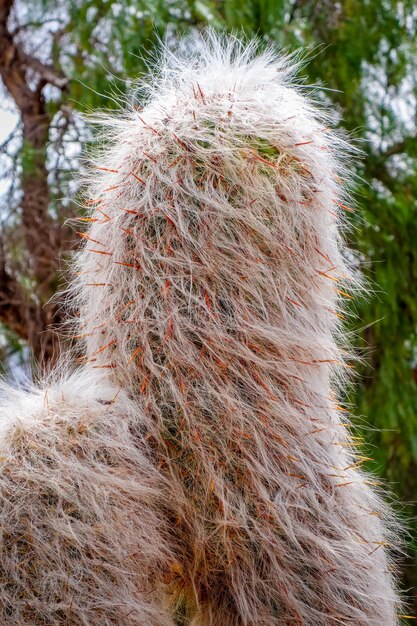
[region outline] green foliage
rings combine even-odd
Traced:
[[[19,371],[20,375],[29,378],[30,374],[27,367],[28,360],[27,347],[21,339],[4,325],[0,323],[0,376],[8,376],[13,379],[17,370]]]
[[[46,146],[42,148],[38,149],[34,148],[30,143],[23,142],[19,155],[21,168],[24,176],[29,176],[36,173],[37,168],[39,163],[39,157],[42,157],[46,150]]]

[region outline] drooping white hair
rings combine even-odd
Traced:
[[[293,79],[290,64],[270,49],[258,54],[255,45],[209,34],[201,38],[196,52],[180,55],[166,51],[147,85],[143,104],[100,119],[105,140],[88,175],[87,223],[71,289],[77,335],[85,348],[78,373],[52,385],[46,396],[44,391],[12,399],[3,412],[8,423],[0,488],[4,502],[2,517],[5,536],[1,556],[6,579],[1,600],[12,623],[59,624],[59,614],[71,606],[70,624],[191,624],[195,626],[252,626],[353,624],[357,626],[395,626],[398,605],[389,553],[393,521],[369,477],[360,468],[363,461],[337,396],[350,368],[343,327],[344,303],[360,285],[346,262],[341,228],[351,208],[346,190],[347,147],[341,136],[328,129],[329,118]]]

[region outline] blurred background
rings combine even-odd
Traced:
[[[318,96],[333,107],[337,119],[364,152],[362,160],[354,165],[360,181],[354,195],[358,207],[351,217],[350,246],[359,250],[363,271],[373,287],[371,296],[351,304],[353,342],[363,358],[356,384],[345,401],[351,404],[371,469],[386,479],[399,499],[397,507],[408,522],[414,538],[409,539],[409,557],[403,568],[403,585],[411,596],[410,617],[417,614],[417,176],[417,37],[417,6],[414,0],[213,0],[56,0],[0,0],[0,360],[3,373],[16,379],[31,377],[42,367],[50,368],[66,345],[58,340],[57,329],[66,317],[58,293],[65,283],[66,260],[76,245],[77,235],[65,221],[79,214],[75,173],[80,166],[80,156],[92,139],[91,131],[79,114],[99,108],[116,109],[132,86],[132,80],[143,75],[159,35],[173,45],[179,36],[208,26],[256,35],[265,43],[272,42],[287,53],[302,48],[305,62],[300,74],[306,84],[317,84]]]

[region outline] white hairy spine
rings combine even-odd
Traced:
[[[28,590],[28,551],[3,547],[5,571],[22,570],[20,594],[11,623],[59,624],[48,588],[55,588],[63,607],[71,602],[64,586],[71,588],[77,608],[70,624],[192,624],[196,626],[252,626],[352,624],[356,626],[395,626],[398,603],[388,557],[391,517],[361,466],[346,416],[336,399],[349,371],[343,329],[343,296],[359,287],[346,261],[341,226],[350,207],[344,190],[346,147],[341,137],[327,128],[328,119],[293,81],[289,63],[269,50],[257,56],[254,45],[209,35],[199,41],[197,54],[183,57],[166,51],[158,70],[147,83],[145,105],[100,118],[105,142],[88,177],[89,226],[76,262],[77,277],[72,286],[72,302],[77,312],[76,331],[86,346],[79,375],[54,385],[51,394],[57,399],[62,385],[71,392],[46,410],[36,391],[38,409],[28,399],[23,412],[37,417],[32,427],[26,421],[21,440],[21,413],[14,400],[4,413],[12,416],[4,446],[5,466],[19,472],[11,484],[3,471],[0,488],[8,496],[3,527],[12,536],[7,520],[24,517],[32,528],[45,527],[59,554],[53,572],[38,574],[41,591]],[[39,488],[29,489],[18,468],[28,473],[29,458],[36,465],[35,484],[67,485],[71,473],[79,478],[75,509],[82,509],[84,536],[75,560],[62,546],[66,532],[76,544],[78,527],[62,529],[56,505],[41,504]],[[108,500],[98,466],[90,473],[91,456],[103,431],[108,451],[99,462],[133,486],[130,494],[110,480],[112,499]],[[91,420],[91,436],[73,445],[67,421]],[[108,551],[93,568],[91,554],[96,546],[96,514]],[[32,552],[41,563],[49,559],[48,542],[37,541]],[[50,445],[54,451],[51,469],[44,456]],[[27,603],[37,612],[30,623],[25,613]],[[2,606],[12,604],[7,584]],[[124,605],[117,615],[114,596]],[[136,540],[136,558],[127,556]],[[107,569],[106,558],[114,569],[114,581]],[[92,618],[99,605],[107,610]],[[97,514],[102,500],[104,515]],[[81,481],[84,466],[88,480]]]

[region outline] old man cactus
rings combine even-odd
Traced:
[[[395,541],[395,523],[375,490],[373,479],[363,472],[345,410],[337,399],[351,367],[343,329],[344,303],[360,285],[347,261],[341,231],[350,210],[347,194],[346,145],[338,134],[329,130],[327,117],[293,79],[294,67],[270,50],[257,54],[255,45],[209,35],[201,37],[188,55],[163,53],[157,70],[143,87],[144,103],[110,116],[98,116],[105,138],[88,175],[86,225],[69,298],[75,313],[75,333],[84,349],[76,366],[61,365],[53,376],[33,391],[4,389],[1,413],[1,553],[0,622],[12,625],[235,626],[324,625],[393,626],[398,623],[398,601],[388,549]]]

